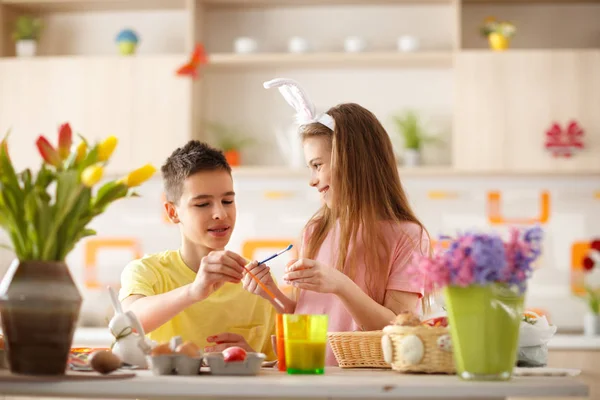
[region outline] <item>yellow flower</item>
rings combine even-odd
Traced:
[[[87,146],[85,142],[80,142],[76,149],[76,160],[78,163],[82,161],[84,158],[87,152]]]
[[[115,136],[110,136],[98,145],[98,161],[107,161],[111,156],[117,146],[118,140]]]
[[[118,181],[118,183],[124,184],[129,187],[134,187],[140,185],[152,177],[156,171],[156,168],[150,164],[148,164],[131,172],[125,177]]]
[[[93,165],[84,169],[81,176],[81,180],[84,185],[88,187],[92,187],[101,180],[103,176],[104,170],[101,166],[97,165]]]

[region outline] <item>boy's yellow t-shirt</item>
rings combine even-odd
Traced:
[[[270,361],[276,358],[271,343],[271,335],[275,334],[276,311],[268,301],[245,290],[241,284],[226,283],[207,298],[187,308],[162,326],[147,334],[149,338],[158,342],[167,342],[174,336],[181,336],[183,341],[191,341],[201,347],[215,344],[206,342],[207,337],[228,332],[242,335],[255,351],[265,353]],[[152,296],[168,292],[193,282],[197,274],[184,263],[178,250],[171,250],[147,256],[143,258],[133,261],[127,265],[121,275],[121,287],[118,298],[122,300],[131,295]]]

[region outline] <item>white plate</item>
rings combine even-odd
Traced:
[[[540,367],[529,368],[523,367],[516,367],[513,371],[513,376],[572,376],[570,377],[577,376],[581,373],[581,370],[577,369],[560,368]]]

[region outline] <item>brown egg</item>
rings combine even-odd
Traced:
[[[158,345],[151,350],[151,355],[154,356],[172,354],[172,351],[169,345],[169,343],[164,343],[159,345]]]
[[[176,353],[185,355],[189,357],[198,357],[200,349],[197,345],[192,342],[189,341],[177,347],[176,352]]]
[[[108,350],[103,350],[94,352],[90,355],[89,362],[91,367],[96,371],[103,374],[107,374],[116,370],[123,364],[120,358]]]

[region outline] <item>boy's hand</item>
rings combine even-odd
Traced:
[[[203,300],[222,286],[226,282],[239,283],[243,277],[245,262],[244,258],[234,252],[228,251],[214,251],[202,258],[200,266],[196,277],[194,281],[191,285],[191,294],[196,301]]]
[[[205,347],[204,352],[221,352],[227,348],[236,346],[242,348],[248,352],[255,352],[246,341],[244,337],[240,335],[232,333],[222,333],[217,335],[213,336],[207,338],[207,342],[211,343],[215,343],[215,345]]]
[[[276,288],[276,285],[270,273],[270,268],[264,264],[259,266],[258,261],[254,261],[246,268],[270,290],[274,292]],[[270,297],[252,277],[249,273],[245,273],[242,280],[243,286],[248,292],[258,295],[270,301]]]

